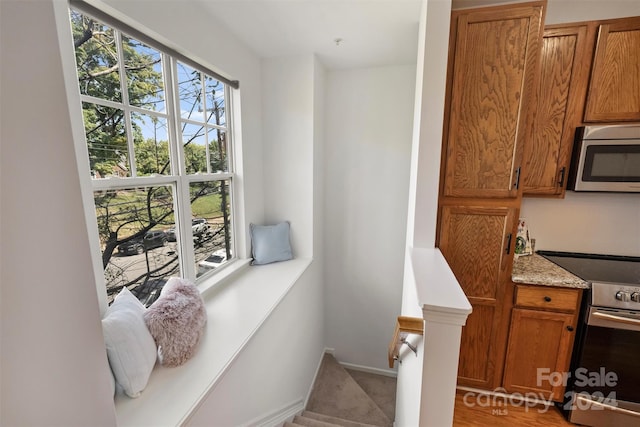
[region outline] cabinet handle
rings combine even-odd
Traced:
[[[546,296],[544,297],[544,301],[549,302],[551,302],[552,299],[550,298],[552,297]]]
[[[521,167],[518,167],[516,170],[515,175],[516,175],[515,179],[515,183],[513,185],[517,191],[519,188],[519,184],[521,172]]]
[[[572,332],[574,331],[574,328],[572,326],[568,326],[566,327],[567,331]]]
[[[558,185],[560,188],[563,187],[565,177],[566,167],[562,167],[559,173],[559,178]]]
[[[507,237],[506,250],[505,249],[506,254],[510,254],[510,249],[512,238],[512,233],[509,233]]]

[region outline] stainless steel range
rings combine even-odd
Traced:
[[[591,283],[591,289],[585,296],[567,387],[567,394],[563,405],[570,422],[591,426],[640,427],[640,345],[640,257],[629,257],[575,253],[539,251],[541,255],[579,277]]]

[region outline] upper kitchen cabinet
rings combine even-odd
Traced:
[[[447,197],[518,198],[519,194],[520,169],[524,142],[530,129],[533,98],[542,33],[543,14],[545,2],[531,2],[488,8],[453,11],[452,16],[448,92],[444,132],[445,146],[443,163],[444,173],[442,196]]]
[[[640,16],[609,21],[602,21],[599,26],[597,43],[594,58],[593,68],[588,93],[584,118],[584,122],[611,122],[640,121]]]
[[[563,26],[549,26],[545,29],[541,53],[541,63],[536,96],[533,131],[525,149],[525,157],[523,169],[523,195],[528,196],[563,196],[566,188],[566,176],[569,166],[576,127],[581,125],[591,59],[592,45],[588,43],[588,26],[584,23],[579,25]]]

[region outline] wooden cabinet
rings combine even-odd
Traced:
[[[437,244],[474,308],[462,332],[458,384],[493,389],[501,384],[506,337],[504,308],[505,288],[510,279],[518,216],[522,194],[520,175],[524,141],[532,127],[532,99],[536,82],[545,1],[452,11],[441,168]]]
[[[589,123],[640,121],[640,17],[616,19],[557,25],[546,27],[541,54],[541,63],[536,94],[533,131],[525,146],[525,160],[522,168],[523,182],[523,195],[530,196],[564,197],[566,185],[566,177],[571,155],[576,127]]]
[[[554,26],[546,27],[542,45],[540,73],[536,96],[536,103],[532,136],[527,142],[525,160],[523,166],[523,195],[528,196],[563,196],[566,188],[566,176],[569,166],[576,127],[581,125],[584,108],[592,48],[587,39],[588,25],[582,24],[570,26]]]
[[[501,346],[498,341],[505,284],[509,279],[511,274],[510,253],[513,249],[508,235],[515,231],[511,229],[518,213],[514,208],[496,207],[450,206],[442,206],[441,215],[441,233],[439,247],[472,305],[473,309],[463,329],[459,367],[459,383],[471,386],[493,388],[498,374],[496,360],[502,360]]]
[[[599,26],[597,42],[588,93],[584,118],[584,122],[607,122],[640,121],[640,17],[635,17],[606,21],[602,21]]]
[[[539,396],[559,402],[563,400],[565,387],[557,373],[561,374],[569,371],[570,362],[582,291],[578,289],[558,288],[529,285],[517,285],[515,293],[515,307],[512,312],[503,380],[503,386],[508,392],[525,394],[532,392]]]
[[[445,125],[445,147],[443,196],[448,197],[517,198],[522,193],[518,191],[522,151],[531,120],[530,107],[538,63],[542,17],[542,1],[522,4],[453,12],[450,45],[449,80]]]

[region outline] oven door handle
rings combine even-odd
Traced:
[[[589,410],[607,410],[630,416],[637,418],[640,418],[640,413],[624,408],[607,404],[594,400],[593,400],[578,393],[576,396],[576,403],[579,408],[589,408]]]
[[[604,313],[597,311],[595,311],[590,314],[595,318],[607,321],[610,321],[638,327],[640,330],[640,320],[625,317]]]

